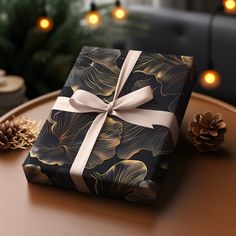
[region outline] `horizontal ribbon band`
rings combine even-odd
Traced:
[[[90,192],[83,178],[83,171],[90,156],[99,134],[103,126],[108,115],[116,116],[123,120],[132,124],[148,128],[153,128],[153,125],[160,125],[169,128],[170,132],[171,132],[174,144],[176,144],[178,136],[179,128],[178,123],[174,114],[170,112],[136,108],[142,105],[153,99],[153,95],[151,87],[149,86],[139,89],[128,94],[118,98],[119,94],[128,78],[141,53],[140,51],[129,51],[121,69],[112,102],[106,103],[101,99],[95,95],[85,90],[78,90],[73,94],[71,98],[63,97],[58,97],[53,107],[54,110],[60,110],[68,112],[81,113],[85,113],[92,112],[99,113],[94,120],[86,134],[70,170],[70,175],[74,183],[79,191],[88,193]]]

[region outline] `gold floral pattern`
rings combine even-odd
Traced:
[[[47,175],[41,172],[41,167],[37,165],[31,164],[27,164],[23,166],[23,168],[27,177],[27,178],[30,182],[43,184],[52,185],[51,181],[50,180]]]
[[[193,66],[194,60],[193,62],[193,57],[187,56],[183,56],[182,54],[181,58],[184,63],[189,67],[192,68]]]
[[[132,160],[124,160],[114,165],[107,171],[103,174],[96,173],[92,174],[96,181],[94,187],[95,193],[99,195],[102,194],[102,195],[119,196],[125,197],[125,196],[136,188],[144,179],[147,173],[147,169],[144,163],[140,161]]]
[[[114,91],[117,83],[119,72],[120,71],[116,64],[116,60],[120,57],[120,50],[111,50],[99,48],[84,47],[79,56],[72,71],[71,72],[68,79],[66,83],[67,86],[71,86],[73,90],[82,89],[92,92],[97,95],[110,96]]]
[[[88,58],[92,60],[92,61],[100,64],[103,65],[115,73],[119,73],[120,70],[119,69],[116,64],[117,59],[119,58],[121,54],[120,50],[115,50],[117,49],[112,50],[112,53],[110,49],[109,49],[94,47],[84,47],[80,54],[77,61],[81,61],[81,59],[86,58]]]
[[[53,116],[53,113],[51,116],[46,122],[36,142],[32,148],[30,152],[30,156],[37,158],[41,162],[48,165],[57,165],[61,166],[67,164],[72,164],[82,142],[85,135],[93,120],[95,116],[93,115],[85,115],[86,119],[79,114],[63,112],[56,112]],[[121,129],[121,123],[113,120],[112,118],[108,117],[99,135],[96,143],[92,153],[86,166],[86,168],[92,168],[106,160],[112,158],[115,154],[115,148],[119,145],[120,141]]]
[[[114,165],[107,171],[104,174],[94,173],[93,176],[95,180],[95,184],[91,184],[92,191],[97,195],[103,195],[115,197],[124,198],[131,201],[140,202],[145,202],[149,204],[153,204],[155,202],[159,188],[159,184],[153,181],[149,180],[145,180],[147,173],[147,168],[143,162],[135,160],[124,160]]]
[[[158,126],[150,129],[130,124],[116,117],[108,116],[86,165],[83,176],[91,192],[95,194],[111,196],[133,201],[153,204],[157,197],[166,172],[168,168],[169,158],[168,154],[173,151],[174,145],[170,131],[166,127]],[[26,175],[29,181],[53,185],[68,188],[75,188],[74,184],[70,177],[70,169],[87,132],[97,114],[96,113],[80,114],[53,110],[43,127],[23,166]],[[152,101],[142,105],[142,109],[153,109],[173,112],[179,121],[183,120],[181,110],[185,110],[190,96],[192,84],[191,76],[193,57],[163,55],[156,53],[147,53],[143,52],[136,64],[120,95],[125,95],[130,92],[149,85],[152,89],[154,97]],[[84,47],[79,56],[60,95],[70,97],[76,89],[84,89],[100,97],[105,102],[110,102],[113,96],[122,64],[128,52],[124,51],[89,47]]]
[[[131,123],[123,123],[124,130],[122,136],[121,144],[117,148],[117,154],[119,158],[126,159],[130,158],[134,155],[142,150],[147,150],[151,152],[153,156],[168,154],[172,152],[174,148],[174,144],[169,130],[165,127],[160,126],[156,126],[154,129],[150,129],[130,124]]]
[[[150,87],[151,85],[154,96],[154,99],[150,102],[147,104],[145,104],[141,107],[149,109],[164,110],[169,111],[174,113],[178,113],[176,111],[178,107],[179,103],[180,100],[183,95],[182,93],[173,95],[174,94],[166,94],[164,97],[161,91],[162,90],[162,86],[161,83],[153,79],[153,77],[152,76],[142,80],[138,80],[134,85],[132,89],[132,91],[142,88],[149,85]],[[166,104],[167,103],[170,105],[166,106]],[[178,114],[176,114],[176,115],[178,119]]]
[[[123,130],[122,129],[122,123],[114,120],[112,118],[108,117],[107,117],[106,121],[98,137],[91,155],[86,165],[86,168],[90,169],[95,167],[96,165],[100,164],[106,160],[107,160],[115,156],[116,153],[115,150],[120,143],[121,135]]]
[[[93,116],[87,116],[87,121],[80,119],[82,115],[73,113],[59,112],[54,113],[56,114],[52,114],[46,122],[41,131],[38,138],[32,148],[30,152],[31,157],[38,158],[42,163],[50,165],[59,165],[59,166],[72,163],[76,155],[78,148],[82,141],[82,136],[86,134],[86,129],[88,129],[91,124]]]
[[[130,201],[143,203],[144,202],[151,204],[155,203],[156,200],[158,195],[159,190],[161,185],[151,180],[145,180],[147,181],[143,181],[138,185],[140,186],[126,196],[125,198]]]
[[[163,96],[170,95],[177,95],[181,93],[183,84],[182,81],[185,80],[186,76],[189,72],[192,67],[193,59],[190,57],[176,56],[168,55],[164,55],[156,53],[142,53],[144,54],[138,61],[134,69],[135,72],[140,72],[149,75],[153,75],[156,79],[161,85],[161,89],[160,91]]]

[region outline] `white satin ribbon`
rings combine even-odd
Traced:
[[[104,124],[108,114],[116,116],[125,121],[142,127],[153,128],[153,125],[159,125],[168,127],[172,135],[173,141],[176,144],[178,138],[179,128],[178,123],[174,114],[170,112],[136,108],[142,105],[153,99],[153,94],[150,85],[132,92],[119,98],[118,97],[141,53],[140,51],[129,51],[121,69],[114,95],[113,101],[108,104],[94,94],[84,90],[78,90],[73,94],[71,98],[63,97],[58,97],[52,109],[64,111],[82,113],[95,112],[99,113],[94,120],[92,124],[87,132],[70,170],[70,175],[74,183],[79,191],[88,193],[90,192],[83,178],[83,171],[90,156],[99,134]]]

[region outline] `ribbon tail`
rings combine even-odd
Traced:
[[[100,113],[94,120],[92,124],[87,132],[85,137],[77,154],[70,170],[70,174],[71,178],[75,185],[79,192],[90,193],[90,191],[83,177],[83,172],[95,144],[99,134],[105,122],[107,115],[107,113]]]
[[[117,85],[115,90],[114,99],[115,100],[116,100],[122,89],[128,78],[134,67],[140,56],[142,52],[143,51],[140,51],[130,50],[127,55],[121,69],[118,79]]]
[[[138,108],[129,110],[120,111],[122,110],[116,111],[114,111],[110,114],[116,116],[125,121],[132,124],[145,127],[148,128],[153,128],[153,125],[158,125],[166,127],[170,130],[174,144],[176,145],[178,139],[179,131],[179,126],[176,118],[174,114],[170,112],[164,111],[155,110],[141,109]]]

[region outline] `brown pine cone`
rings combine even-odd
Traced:
[[[215,151],[217,150],[224,141],[224,135],[226,132],[226,124],[222,119],[222,115],[218,113],[206,112],[205,113],[199,114],[196,115],[193,121],[189,122],[188,127],[187,133],[187,137],[190,141],[200,152]]]
[[[25,117],[12,117],[14,118],[10,121],[8,120],[4,122],[0,123],[0,150],[20,149],[24,149],[32,145],[38,135],[39,131],[39,127],[40,123]]]
[[[7,149],[14,136],[15,136],[19,128],[19,124],[13,121],[6,120],[6,121],[0,124],[0,149]]]

